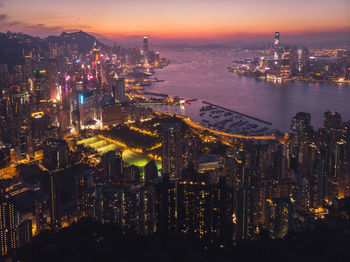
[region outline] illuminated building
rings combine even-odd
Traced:
[[[100,50],[96,45],[96,41],[94,44],[94,47],[92,51],[92,64],[93,74],[98,85],[99,86],[101,86],[103,84],[102,65]]]
[[[344,159],[350,160],[350,121],[346,122],[344,122],[342,126],[341,135],[341,142],[344,143],[344,149],[345,147],[344,154]]]
[[[199,153],[199,147],[200,147],[198,138],[185,138],[183,144],[184,145],[183,154],[182,159],[183,157],[183,167],[188,167],[191,163],[193,164],[195,169],[197,170],[199,166],[199,161],[198,157]]]
[[[139,234],[145,234],[154,233],[152,197],[146,189],[142,188],[133,189],[127,188],[106,188],[103,193],[104,197],[103,206],[104,204],[104,222],[113,222],[120,226],[120,227]]]
[[[123,108],[120,104],[109,104],[111,105],[106,105],[102,107],[101,111],[102,117],[102,123],[103,127],[105,127],[109,125],[117,124],[121,124],[125,122],[126,120],[126,113]]]
[[[312,169],[312,182],[311,187],[312,185],[311,196],[311,206],[314,208],[324,207],[326,194],[326,179],[327,181],[326,170],[325,154],[324,150],[319,151],[314,150],[314,159]]]
[[[220,176],[217,184],[212,184],[211,187],[211,232],[210,236],[211,240],[215,241],[219,241],[221,243],[225,243],[232,240],[233,236],[233,200],[232,187],[228,187],[225,176]]]
[[[127,51],[125,55],[125,63],[130,66],[133,66],[141,64],[141,62],[143,59],[143,55],[141,55],[140,51],[137,46],[137,48],[133,48],[127,49]],[[143,49],[141,52],[143,53]]]
[[[143,42],[143,47],[142,51],[143,59],[144,64],[147,65],[149,61],[148,60],[149,53],[148,46],[148,37],[144,37]]]
[[[91,201],[92,195],[93,182],[92,180],[93,178],[91,173],[87,172],[76,177],[76,182],[75,180],[76,185],[77,195],[77,206],[78,216],[79,218],[84,217],[88,217],[86,216],[92,217],[92,210],[90,199]]]
[[[41,111],[42,112],[35,112],[31,114],[31,127],[33,139],[36,138],[40,138],[41,140],[43,136],[44,137],[47,132],[48,122],[49,124],[48,117],[45,113]]]
[[[193,168],[188,168],[183,171],[182,179],[178,183],[176,187],[176,196],[177,232],[191,236],[203,240],[223,243],[228,240],[232,240],[232,236],[233,230],[232,226],[233,206],[232,198],[229,194],[230,189],[226,185],[226,178],[220,175],[218,182],[214,183],[209,181],[209,174],[197,174]]]
[[[15,126],[15,132],[16,132],[15,136],[14,145],[16,145],[16,157],[18,160],[21,159],[25,159],[27,155],[32,156],[34,155],[33,151],[32,134],[31,124],[29,119],[27,118],[16,118],[18,119],[14,120]]]
[[[50,215],[49,200],[50,199],[47,200],[45,196],[40,192],[36,191],[36,198],[34,203],[35,219],[35,224],[33,224],[33,227],[35,227],[35,232],[34,230],[33,235],[35,235],[41,231],[42,230],[49,228]]]
[[[169,179],[169,174],[163,174],[162,180],[160,183],[156,183],[152,185],[153,195],[154,217],[155,228],[157,232],[176,232],[177,228],[176,205],[176,200],[177,198],[176,191],[178,180],[176,179]]]
[[[211,192],[211,187],[209,183],[200,179],[197,177],[194,179],[188,179],[180,181],[177,186],[177,194],[176,199],[177,205],[177,210],[178,232],[181,233],[190,235],[196,238],[203,239],[208,239],[210,235],[211,231],[211,201],[212,197]]]
[[[350,197],[350,164],[349,162],[345,162],[342,166],[338,181],[339,185],[339,198],[346,198]]]
[[[93,212],[92,216],[96,222],[102,223],[104,222],[103,217],[103,196],[104,182],[101,180],[100,180],[96,182],[95,185],[94,191],[92,196],[93,200],[92,207],[93,205]]]
[[[342,125],[342,119],[341,115],[337,112],[332,112],[328,111],[324,113],[323,124],[324,128],[329,129],[341,129]]]
[[[304,48],[299,48],[293,47],[291,51],[290,66],[291,70],[291,74],[294,76],[305,76],[308,74],[309,66],[309,51],[307,48],[303,47]]]
[[[283,51],[282,56],[280,60],[280,77],[283,78],[288,79],[291,75],[292,71],[291,73],[290,59],[291,61],[291,52],[289,48],[285,48]]]
[[[314,184],[318,186],[321,181],[319,181],[315,180],[319,178],[318,174],[315,174],[315,179],[310,178],[310,176],[306,175],[303,173],[299,173],[296,175],[297,179],[297,187],[298,189],[296,197],[296,202],[298,209],[305,211],[309,210],[311,206],[312,202],[312,196],[319,194],[318,187],[313,188],[317,192],[312,192],[312,187]]]
[[[235,212],[236,214],[237,222],[235,228],[235,239],[238,240],[244,240],[249,238],[250,226],[249,222],[249,217],[251,212],[249,202],[250,198],[250,194],[249,186],[245,184],[241,184],[239,187],[237,194],[237,204]]]
[[[280,34],[279,32],[275,32],[274,45],[274,60],[277,61],[279,60],[279,52],[280,38]]]
[[[175,178],[175,177],[179,178],[181,176],[182,168],[182,145],[181,128],[180,123],[174,122],[169,122],[162,125],[162,174],[169,174],[170,178]]]
[[[121,211],[122,213],[122,209],[120,206],[119,192],[117,188],[111,187],[105,186],[107,187],[103,187],[102,194],[103,200],[101,204],[102,206],[102,210],[97,212],[102,212],[102,221],[99,222],[101,223],[115,223],[119,225],[120,227],[120,223],[119,216]],[[101,207],[95,207],[95,210],[97,210]],[[98,204],[98,201],[94,203]]]
[[[235,235],[235,240],[243,240],[252,239],[257,236],[259,231],[259,226],[263,225],[265,210],[265,202],[267,195],[267,183],[262,174],[258,169],[253,168],[251,169],[243,169],[242,180],[236,190],[235,194],[236,198],[236,204],[234,210],[236,216]]]
[[[49,78],[47,70],[41,69],[43,70],[36,69],[38,70],[34,70],[34,88],[33,92],[34,98],[34,104],[38,107],[41,100],[49,100],[50,98],[49,82]]]
[[[143,40],[143,49],[144,51],[148,51],[148,37],[145,36]]]
[[[235,158],[235,154],[234,149],[230,147],[230,148],[227,149],[226,154],[224,161],[224,174],[227,179],[229,185],[233,186],[234,180],[234,176]]]
[[[69,127],[71,126],[71,110],[68,108],[63,108],[62,105],[59,111],[58,116],[59,126],[62,132],[64,133],[68,131],[69,131]]]
[[[125,80],[124,78],[120,78],[116,80],[116,89],[115,96],[114,96],[116,100],[120,104],[125,102]]]
[[[258,233],[258,226],[263,223],[265,200],[267,196],[267,182],[262,174],[257,167],[246,165],[252,160],[247,152],[251,149],[247,148],[243,151],[235,152],[234,187],[234,193],[235,205],[234,210],[236,218],[235,233],[234,235],[236,240],[242,240],[253,239]]]
[[[60,186],[61,181],[60,180],[59,173],[55,172],[51,172],[48,174],[49,178],[49,191],[50,201],[49,205],[50,211],[50,224],[51,230],[54,230],[61,227],[61,190]]]
[[[291,121],[290,136],[291,136],[290,143],[290,151],[291,163],[290,167],[297,172],[298,169],[298,164],[303,162],[303,149],[305,145],[310,137],[312,132],[311,119],[311,114],[303,112],[298,112],[295,117],[293,117]]]
[[[9,99],[8,99],[6,107],[7,107],[5,115],[15,117],[20,117],[25,116],[28,112],[28,110],[31,110],[30,105],[30,97],[28,93],[26,92],[19,92],[14,89],[18,86],[11,86],[11,90],[9,94]]]
[[[294,229],[294,200],[290,198],[277,198],[273,199],[267,199],[266,212],[266,223],[265,225],[270,234],[270,237],[275,238],[281,238],[285,237],[288,232]]]
[[[16,216],[14,204],[9,197],[10,196],[5,196],[4,191],[0,191],[0,195],[0,249],[1,255],[6,255],[17,247],[17,231]]]
[[[93,92],[88,92],[80,94],[77,98],[77,102],[79,111],[79,116],[81,130],[86,128],[100,126],[101,124],[100,111],[97,107],[97,100],[98,100],[95,93]]]
[[[30,220],[26,220],[22,222],[21,222],[18,227],[18,245],[21,246],[28,244],[32,239],[32,221]]]

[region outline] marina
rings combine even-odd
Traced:
[[[272,128],[272,123],[250,116],[216,105],[206,101],[193,99],[188,100],[192,103],[179,105],[153,105],[149,106],[156,112],[171,113],[189,117],[194,121],[204,126],[215,130],[233,134],[246,135],[267,135],[271,134]]]

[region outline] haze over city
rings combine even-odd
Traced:
[[[304,41],[314,43],[318,41],[339,41],[350,42],[350,21],[349,17],[350,5],[347,0],[315,0],[305,1],[301,0],[287,1],[270,0],[266,1],[252,0],[217,0],[214,5],[213,0],[182,0],[174,1],[152,0],[148,1],[138,0],[123,1],[105,0],[98,1],[90,0],[55,1],[51,0],[15,0],[7,1],[2,0],[0,8],[0,31],[8,30],[42,36],[81,30],[92,33],[98,34],[112,40],[136,40],[129,37],[147,35],[153,37],[155,42],[165,42],[208,43],[231,43],[236,40],[242,40],[246,41],[261,40],[266,41],[270,33],[274,31],[282,31],[286,41]]]

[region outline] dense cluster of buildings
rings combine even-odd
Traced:
[[[44,230],[58,230],[75,222],[84,217],[89,217],[102,224],[115,223],[123,229],[141,234],[166,233],[187,234],[208,244],[219,245],[230,245],[236,241],[257,239],[264,231],[272,238],[282,238],[292,231],[300,231],[312,227],[320,220],[327,219],[343,199],[350,197],[350,122],[343,122],[339,113],[326,112],[324,116],[324,127],[316,131],[312,127],[310,114],[301,112],[291,119],[291,128],[288,136],[282,141],[233,140],[232,145],[223,147],[220,152],[216,152],[210,144],[203,142],[201,135],[189,133],[185,123],[175,118],[170,118],[161,124],[162,160],[162,170],[158,169],[154,160],[149,161],[142,170],[136,166],[126,166],[123,160],[123,154],[118,151],[110,151],[100,156],[101,162],[97,165],[90,165],[83,161],[83,156],[70,151],[68,143],[64,140],[52,138],[45,140],[43,147],[43,160],[21,166],[20,177],[2,181],[1,207],[2,235],[2,254],[15,247],[29,242],[33,236]]]
[[[235,65],[232,68],[233,72],[256,77],[257,78],[276,81],[287,80],[325,81],[328,81],[340,83],[349,83],[350,77],[350,57],[349,50],[345,49],[337,49],[331,50],[327,49],[321,50],[311,50],[305,47],[294,47],[282,46],[280,43],[280,33],[276,31],[273,46],[269,49],[264,51],[265,56],[257,57],[253,59],[247,59],[244,61],[236,61]]]
[[[139,98],[126,88],[136,86],[152,69],[167,62],[148,49],[148,39],[144,38],[143,49],[124,49],[117,46],[105,51],[92,42],[87,52],[81,52],[76,44],[68,44],[70,39],[82,38],[82,33],[64,34],[61,42],[49,42],[48,49],[23,50],[24,63],[8,70],[6,64],[0,66],[1,138],[0,222],[1,256],[9,253],[31,241],[33,237],[44,230],[59,230],[85,217],[89,217],[102,224],[115,223],[125,230],[146,235],[156,233],[175,233],[188,235],[209,244],[224,246],[236,241],[257,239],[264,231],[272,238],[283,238],[291,231],[300,231],[313,226],[318,220],[326,218],[335,210],[336,204],[350,196],[350,122],[343,122],[340,114],[335,112],[325,112],[323,129],[313,130],[310,114],[299,112],[291,120],[290,132],[283,137],[272,139],[251,139],[230,138],[188,125],[181,117],[157,114],[134,103]],[[155,157],[142,167],[125,164],[123,152],[119,150],[111,150],[103,153],[75,144],[76,138],[114,126],[136,122],[148,129],[134,128],[134,132],[160,139],[155,148],[159,149],[162,169],[157,166]],[[276,35],[274,63],[281,63],[278,34]],[[8,33],[6,38],[24,37]],[[304,70],[302,65],[295,70]]]
[[[132,91],[152,78],[154,68],[166,66],[167,60],[159,57],[159,54],[149,49],[147,36],[143,40],[143,48],[123,48],[119,46],[107,47],[88,34],[80,31],[75,33],[63,33],[59,36],[42,39],[19,33],[1,33],[0,82],[0,172],[2,185],[1,198],[3,200],[1,212],[1,254],[6,254],[9,249],[29,241],[30,237],[44,228],[55,228],[61,226],[56,191],[57,179],[52,175],[45,176],[43,181],[37,177],[28,184],[23,177],[18,178],[20,165],[31,169],[23,172],[37,174],[35,168],[39,168],[39,172],[50,173],[64,172],[68,168],[74,168],[82,157],[68,154],[70,145],[63,139],[70,134],[76,134],[85,129],[100,129],[125,122],[141,120],[149,117],[151,110],[137,105],[137,96],[133,98]],[[30,216],[17,214],[19,204],[14,208],[13,202],[9,201],[9,196],[14,197],[18,195],[25,203],[25,212]],[[47,186],[47,190],[41,190]],[[25,240],[22,240],[22,232]]]
[[[19,64],[13,65],[10,57],[8,64],[0,63],[0,83],[1,87],[0,102],[0,115],[1,153],[2,157],[0,161],[19,161],[25,159],[32,159],[42,151],[42,143],[43,137],[61,138],[65,132],[72,132],[90,128],[98,128],[105,127],[112,123],[123,123],[128,120],[133,121],[140,118],[147,117],[149,110],[124,103],[132,99],[127,91],[141,84],[151,76],[153,68],[166,64],[166,60],[159,58],[159,54],[148,49],[148,40],[145,36],[142,51],[137,47],[133,49],[127,49],[116,46],[110,49],[101,44],[96,44],[96,39],[82,32],[68,34],[64,33],[56,39],[38,40],[22,34],[9,33],[1,34],[2,42],[13,44],[22,45],[13,51],[22,54]],[[81,46],[90,44],[90,49],[81,52]],[[51,125],[50,129],[44,128]]]

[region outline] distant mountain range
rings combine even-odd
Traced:
[[[98,46],[103,48],[107,48],[108,47],[101,42],[95,37],[87,33],[82,31],[77,31],[79,32],[68,33],[64,32],[59,36],[47,36],[46,40],[51,43],[56,43],[60,45],[63,45],[65,41],[68,44],[75,44],[78,46],[78,50],[80,53],[84,53],[89,52],[92,48],[95,42]]]
[[[41,38],[21,33],[0,33],[0,63],[6,63],[10,68],[23,62],[23,51],[37,50],[41,53],[48,52],[50,44],[57,43],[59,46],[65,43],[70,44],[77,44],[79,53],[85,53],[91,50],[95,42],[103,49],[108,49],[113,46],[116,42],[120,45],[131,47],[142,44],[142,36],[117,36],[114,38],[105,37],[105,36],[93,33],[88,33],[81,31],[69,33],[64,32],[57,36],[49,36],[45,38]],[[150,38],[150,45],[157,48],[176,49],[184,49],[188,48],[199,49],[214,49],[229,48],[256,49],[262,49],[272,43],[272,37],[262,36],[259,38],[243,37],[243,36],[238,39],[225,39],[227,40],[214,39],[202,41],[199,39],[194,43],[178,42],[182,40],[173,41],[167,40],[162,40],[155,38]],[[286,35],[281,41],[282,45],[294,46],[293,45],[322,48],[323,47],[342,47],[350,45],[350,34],[348,37],[347,31],[339,35],[335,33],[323,34],[308,34],[302,37],[298,36]],[[223,41],[219,44],[214,42],[218,41]]]
[[[49,52],[49,46],[56,43],[59,45],[63,45],[64,43],[72,45],[77,45],[79,53],[85,53],[91,50],[95,42],[103,49],[107,49],[109,48],[95,37],[89,34],[82,31],[70,33],[63,32],[60,36],[50,36],[42,39],[38,37],[34,37],[26,34],[20,33],[13,33],[9,32],[5,33],[0,33],[0,63],[8,64],[10,68],[14,66],[23,62],[23,53],[28,51],[35,50],[41,53]]]

